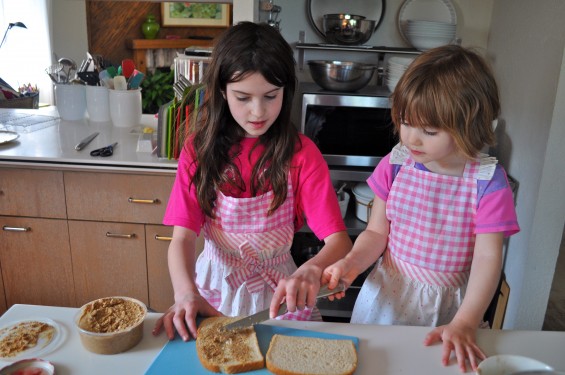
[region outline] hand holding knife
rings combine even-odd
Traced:
[[[261,322],[269,319],[269,309],[267,309],[262,311],[244,318],[240,319],[225,326],[226,329],[231,330],[250,326]],[[318,294],[316,298],[326,297],[345,290],[345,285],[343,282],[339,282],[339,283],[334,289],[330,290],[327,285],[323,285],[320,289]],[[286,303],[283,302],[279,308],[278,315],[283,315],[286,311]]]

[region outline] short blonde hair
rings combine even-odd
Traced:
[[[412,126],[444,130],[452,136],[457,146],[463,154],[470,158],[475,158],[482,148],[487,145],[491,146],[495,144],[495,136],[492,123],[499,115],[500,107],[498,88],[492,72],[485,59],[475,52],[457,45],[448,45],[429,50],[418,56],[408,68],[399,81],[391,97],[391,116],[397,132],[404,121]]]

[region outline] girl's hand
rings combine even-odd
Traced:
[[[188,341],[191,337],[196,339],[197,333],[196,316],[222,316],[222,314],[210,305],[200,294],[194,293],[186,294],[183,299],[177,302],[172,306],[158,319],[152,332],[154,335],[158,335],[163,326],[170,341],[175,338],[175,328],[183,341]]]
[[[344,258],[329,266],[323,271],[322,280],[322,285],[328,284],[328,287],[331,289],[335,288],[338,284],[341,280],[345,285],[347,289],[357,277],[361,273],[357,270],[359,269],[353,265],[349,258]],[[345,296],[345,292],[341,292],[328,297],[331,301],[335,296],[338,300]]]
[[[316,297],[320,287],[320,282],[322,270],[314,265],[304,264],[296,270],[293,274],[286,278],[280,280],[271,301],[270,310],[270,318],[276,317],[280,303],[285,300],[288,312],[295,312],[297,309],[302,310],[306,307],[310,308],[315,307]]]
[[[450,324],[437,327],[428,334],[424,340],[424,345],[428,346],[441,341],[443,342],[442,365],[447,366],[453,351],[455,354],[459,368],[462,373],[466,372],[466,359],[470,362],[472,370],[476,371],[478,366],[479,360],[484,360],[486,356],[476,343],[476,331],[477,327],[460,322],[452,321]]]

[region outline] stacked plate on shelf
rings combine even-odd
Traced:
[[[433,48],[452,43],[456,37],[456,25],[451,23],[422,20],[407,20],[405,33],[408,40],[416,49],[423,51]]]
[[[406,42],[418,50],[422,51],[448,44],[456,42],[457,15],[451,0],[405,0],[400,8],[398,16],[398,28],[401,35]]]
[[[386,63],[385,72],[385,83],[391,92],[393,92],[400,78],[411,63],[415,57],[390,57]]]

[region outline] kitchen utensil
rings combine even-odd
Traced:
[[[226,329],[231,330],[251,326],[269,319],[269,309],[267,309],[257,313],[238,320],[225,326]],[[327,285],[322,286],[319,291],[316,298],[320,298],[328,296],[345,290],[345,284],[341,282],[334,289],[330,290]],[[279,307],[277,315],[281,315],[286,312],[287,305],[283,302]]]
[[[100,134],[97,132],[95,132],[82,140],[75,146],[75,150],[79,151],[83,149],[95,138]]]
[[[355,197],[356,215],[358,219],[364,222],[368,222],[371,212],[374,198],[375,194],[374,193],[366,182],[362,182],[357,184],[352,190]]]
[[[375,28],[376,21],[372,20],[368,20],[363,16],[340,13],[338,14],[325,14],[323,17],[323,29],[327,42],[342,45],[360,45],[366,43],[371,37]]]
[[[122,72],[126,79],[130,77],[133,73],[135,69],[135,64],[133,60],[129,59],[124,59],[121,64]]]
[[[77,70],[77,66],[75,61],[69,58],[61,57],[58,61],[62,66],[62,72],[65,74],[66,78],[64,82],[68,82],[73,78],[71,78]]]
[[[321,37],[325,38],[323,23],[323,14],[334,14],[345,13],[365,16],[368,20],[376,20],[374,30],[376,30],[383,18],[385,11],[385,0],[350,0],[346,1],[340,0],[307,0],[307,15],[311,24],[315,30]]]
[[[375,65],[354,62],[323,60],[309,60],[308,63],[310,69],[310,73],[313,79],[318,85],[327,90],[334,91],[342,91],[349,92],[356,91],[366,86],[370,81],[377,68]]]
[[[59,74],[63,68],[63,64],[57,63],[50,66],[45,69],[46,72],[54,83],[59,83],[61,82],[59,76]]]
[[[113,144],[91,151],[90,154],[92,156],[108,157],[113,155],[113,152],[115,147],[118,143],[119,142],[114,142]]]

